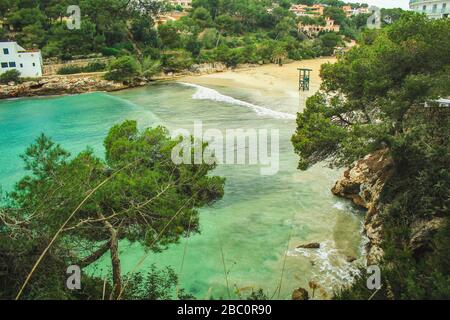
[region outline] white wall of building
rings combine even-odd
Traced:
[[[39,50],[26,50],[20,46],[15,42],[0,42],[0,74],[10,70],[15,69],[21,73],[21,77],[42,77],[42,65],[43,65],[41,53]]]
[[[410,9],[420,13],[425,13],[429,18],[436,19],[449,17],[450,11],[450,1],[448,0],[442,1],[444,0],[410,0]]]

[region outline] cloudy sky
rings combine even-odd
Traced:
[[[352,2],[367,3],[370,5],[374,5],[379,7],[382,8],[391,8],[400,7],[404,9],[408,9],[409,7],[409,0],[358,0],[347,0],[348,2]]]

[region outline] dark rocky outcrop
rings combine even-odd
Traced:
[[[312,243],[304,244],[297,246],[297,248],[310,249],[319,249],[320,247],[320,243],[316,243],[314,242]]]
[[[296,288],[292,294],[292,300],[297,300],[304,301],[309,300],[309,294],[307,290],[303,288],[298,288],[297,290]]]

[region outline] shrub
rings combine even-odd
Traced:
[[[163,62],[163,67],[166,72],[175,72],[185,70],[192,66],[194,62],[191,53],[184,50],[176,50],[178,51],[173,51],[163,54],[162,60]]]
[[[57,71],[58,74],[63,75],[82,73],[96,72],[103,71],[106,69],[106,64],[98,61],[94,61],[96,62],[91,62],[86,66],[79,66],[73,65],[65,66],[61,68]]]
[[[82,71],[87,72],[97,72],[104,71],[106,68],[106,64],[102,62],[98,61],[96,61],[89,63],[86,67],[82,68],[85,69]]]
[[[196,60],[199,63],[208,63],[215,62],[217,59],[216,55],[215,50],[201,50]]]
[[[230,48],[223,44],[217,48],[216,51],[217,57],[221,62],[225,63],[227,67],[231,67],[232,68],[237,66],[238,64],[243,62],[243,56],[241,51],[243,51],[241,49],[237,48],[230,49]]]
[[[107,47],[105,47],[101,49],[101,53],[105,56],[119,56],[120,54],[120,50],[115,48]]]
[[[18,70],[14,69],[12,70],[7,71],[0,75],[0,83],[3,84],[7,84],[11,82],[18,83],[20,82],[20,73]]]
[[[68,65],[70,66],[65,66],[60,68],[57,72],[57,74],[62,75],[74,74],[81,73],[82,71],[82,67],[73,65]]]
[[[105,76],[105,79],[109,80],[118,81],[128,82],[132,81],[139,75],[139,71],[140,67],[136,59],[130,56],[124,56],[115,60],[109,65],[108,72]]]
[[[161,62],[158,60],[153,60],[149,57],[146,57],[143,61],[141,65],[141,73],[145,78],[150,79],[155,75],[161,72]]]

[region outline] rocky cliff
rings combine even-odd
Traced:
[[[346,170],[343,175],[336,183],[332,190],[332,194],[352,200],[357,205],[367,209],[364,225],[364,231],[369,241],[367,245],[367,261],[368,265],[377,263],[383,255],[383,251],[381,247],[383,226],[382,218],[383,208],[389,204],[382,204],[380,200],[380,195],[387,181],[394,172],[394,167],[393,162],[388,155],[388,150],[384,149],[373,153],[358,161],[353,164],[350,169]],[[431,241],[436,233],[446,222],[446,217],[435,216],[427,218],[423,217],[419,217],[410,223],[410,237],[407,245],[415,257],[419,258],[426,252],[432,251]]]
[[[364,231],[369,240],[367,247],[367,260],[368,264],[376,263],[383,255],[383,250],[381,249],[382,235],[382,226],[380,214],[381,210],[380,195],[383,188],[386,182],[393,172],[393,162],[388,156],[388,151],[384,149],[369,155],[353,164],[350,169],[346,170],[343,175],[336,183],[332,190],[335,195],[350,199],[357,205],[367,209],[364,225]]]

